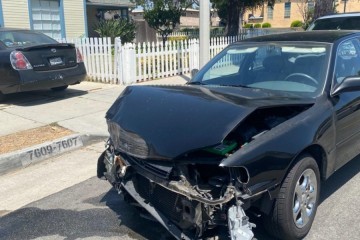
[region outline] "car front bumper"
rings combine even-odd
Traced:
[[[231,186],[225,191],[222,197],[217,199],[210,199],[194,193],[194,186],[188,186],[176,181],[163,182],[158,178],[149,175],[128,161],[119,156],[114,155],[111,151],[107,150],[100,157],[98,161],[98,178],[105,178],[120,192],[125,196],[131,196],[131,203],[139,205],[143,208],[177,239],[187,240],[188,239],[197,239],[209,229],[221,226],[228,226],[228,234],[231,239],[244,240],[248,240],[252,239],[254,235],[251,229],[255,226],[250,223],[242,207],[243,203],[236,195]]]

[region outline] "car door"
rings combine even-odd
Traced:
[[[345,92],[336,97],[335,114],[336,138],[336,157],[335,170],[339,168],[355,157],[360,153],[360,91],[354,92]],[[339,44],[337,51],[334,78],[334,85],[341,84],[344,78],[351,76],[360,76],[360,44],[359,40],[354,38],[354,39],[347,40]]]

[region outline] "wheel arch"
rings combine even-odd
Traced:
[[[274,201],[279,192],[280,187],[291,169],[297,164],[304,155],[308,155],[312,157],[316,162],[318,166],[321,180],[325,180],[327,177],[327,160],[328,158],[324,149],[320,144],[314,144],[307,147],[301,151],[294,157],[292,162],[290,163],[282,181],[273,189],[268,191],[268,194],[263,194],[259,202],[257,207],[262,213],[268,214],[270,211],[274,203]]]
[[[314,158],[318,165],[320,174],[321,180],[325,180],[327,177],[327,165],[328,167],[327,160],[328,158],[326,153],[324,149],[321,145],[317,144],[314,144],[309,146],[304,149],[295,157],[293,162],[292,163],[289,167],[285,176],[288,174],[288,173],[296,163],[300,160],[302,156],[307,154]]]

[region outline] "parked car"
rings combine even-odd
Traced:
[[[86,75],[86,71],[80,51],[72,44],[64,43],[60,43],[53,39],[41,33],[28,30],[4,28],[0,28],[0,76],[2,76],[0,82],[0,101],[7,94],[11,93],[29,91],[43,89],[51,89],[57,91],[65,90],[70,85],[79,83],[85,79]]]
[[[170,86],[128,86],[105,114],[110,135],[106,149],[98,159],[98,177],[107,179],[129,201],[145,209],[177,239],[199,239],[209,235],[210,230],[227,226],[227,236],[232,239],[252,239],[254,235],[248,214],[261,217],[269,233],[280,239],[300,239],[306,236],[312,225],[319,204],[320,181],[325,180],[341,167],[360,153],[360,33],[349,31],[309,31],[263,36],[244,40],[230,45],[206,64],[186,85]]]
[[[346,13],[342,14],[334,14],[321,17],[317,19],[311,24],[307,30],[360,30],[360,13]]]

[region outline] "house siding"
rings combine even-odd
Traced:
[[[67,38],[77,38],[81,36],[85,36],[86,34],[85,20],[84,13],[85,9],[84,8],[84,1],[82,0],[63,0],[64,16],[66,35]]]
[[[4,26],[7,27],[21,28],[30,29],[30,22],[28,4],[28,0],[2,0],[2,8],[3,12]]]
[[[269,22],[273,28],[289,28],[292,22],[296,20],[304,21],[300,10],[304,8],[304,1],[294,0],[291,1],[291,11],[290,18],[284,18],[285,12],[285,2],[288,2],[288,0],[280,0],[275,3],[273,10],[273,17],[272,19],[268,17],[267,4],[264,4],[264,8],[258,8],[246,11],[244,17],[245,22],[254,24],[259,23]],[[360,12],[360,0],[347,0],[346,12]],[[343,13],[344,7],[344,1],[338,0],[336,1],[337,7],[336,9],[338,13]],[[248,14],[252,14],[256,17],[262,16],[264,18],[253,19],[249,19]]]

